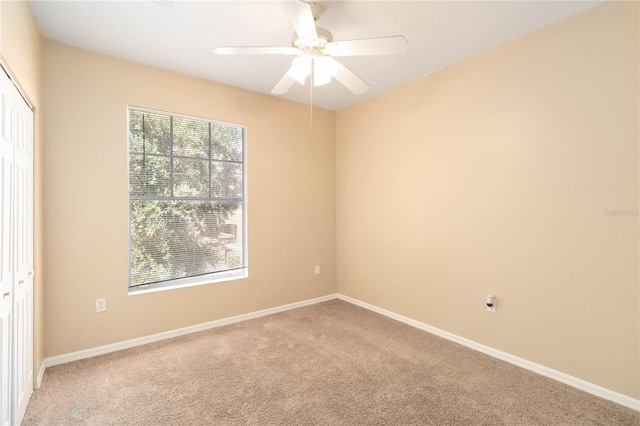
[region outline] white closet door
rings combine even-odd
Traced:
[[[0,184],[0,284],[2,295],[0,309],[0,425],[9,425],[12,421],[12,361],[13,307],[14,261],[13,256],[13,200],[14,186],[13,182],[14,172],[14,109],[15,89],[8,77],[0,69],[0,91],[1,95],[0,104],[0,153],[1,157]]]
[[[23,419],[29,399],[33,391],[33,114],[28,105],[5,73],[0,69],[0,208],[0,287],[2,299],[0,305],[0,425],[19,425]]]
[[[16,95],[15,102],[16,107],[15,140],[15,180],[16,194],[14,198],[16,204],[14,225],[15,239],[15,268],[13,306],[14,328],[13,343],[14,355],[13,359],[14,385],[14,423],[18,424],[23,417],[33,389],[33,208],[33,114],[28,105],[21,96]]]

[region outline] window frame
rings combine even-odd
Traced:
[[[247,148],[248,130],[246,125],[184,114],[165,111],[132,105],[127,105],[126,117],[127,179],[127,246],[128,250],[127,285],[129,295],[133,295],[206,285],[233,281],[248,278],[249,274],[248,249],[248,211],[247,158]],[[189,120],[203,121],[209,123],[236,127],[242,129],[242,185],[242,200],[241,204],[242,214],[242,226],[243,230],[241,234],[242,256],[244,260],[243,266],[234,269],[212,272],[200,275],[173,279],[159,282],[131,286],[131,207],[130,178],[130,162],[132,154],[130,144],[130,114],[132,110],[147,113],[163,115]],[[181,158],[181,156],[175,156],[171,153],[170,158]],[[217,161],[210,156],[206,159],[210,161]],[[206,199],[199,199],[199,201],[206,201]],[[168,199],[167,201],[180,201]]]

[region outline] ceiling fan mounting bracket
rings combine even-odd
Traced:
[[[312,14],[314,21],[318,21],[318,20],[323,13],[325,9],[321,4],[315,2],[311,2],[309,3],[308,3],[311,9]]]

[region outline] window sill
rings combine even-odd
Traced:
[[[197,286],[221,283],[248,278],[248,268],[243,268],[238,270],[210,274],[202,276],[185,278],[173,280],[161,283],[150,284],[133,287],[128,289],[128,295],[137,295],[178,289]]]

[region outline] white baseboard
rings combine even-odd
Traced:
[[[248,313],[182,328],[111,344],[70,353],[47,358],[43,359],[43,364],[38,375],[37,388],[41,382],[45,368],[66,363],[109,353],[175,337],[206,330],[248,320],[294,309],[319,303],[337,298],[337,294],[329,295],[307,300]]]
[[[42,381],[46,367],[45,366],[45,361],[43,360],[39,367],[37,377],[36,375],[36,380],[34,384],[34,389],[39,389],[42,383]]]
[[[446,339],[515,365],[594,395],[640,412],[640,401],[630,397],[550,368],[492,348],[426,324],[342,294],[338,293],[337,298],[380,314]]]

